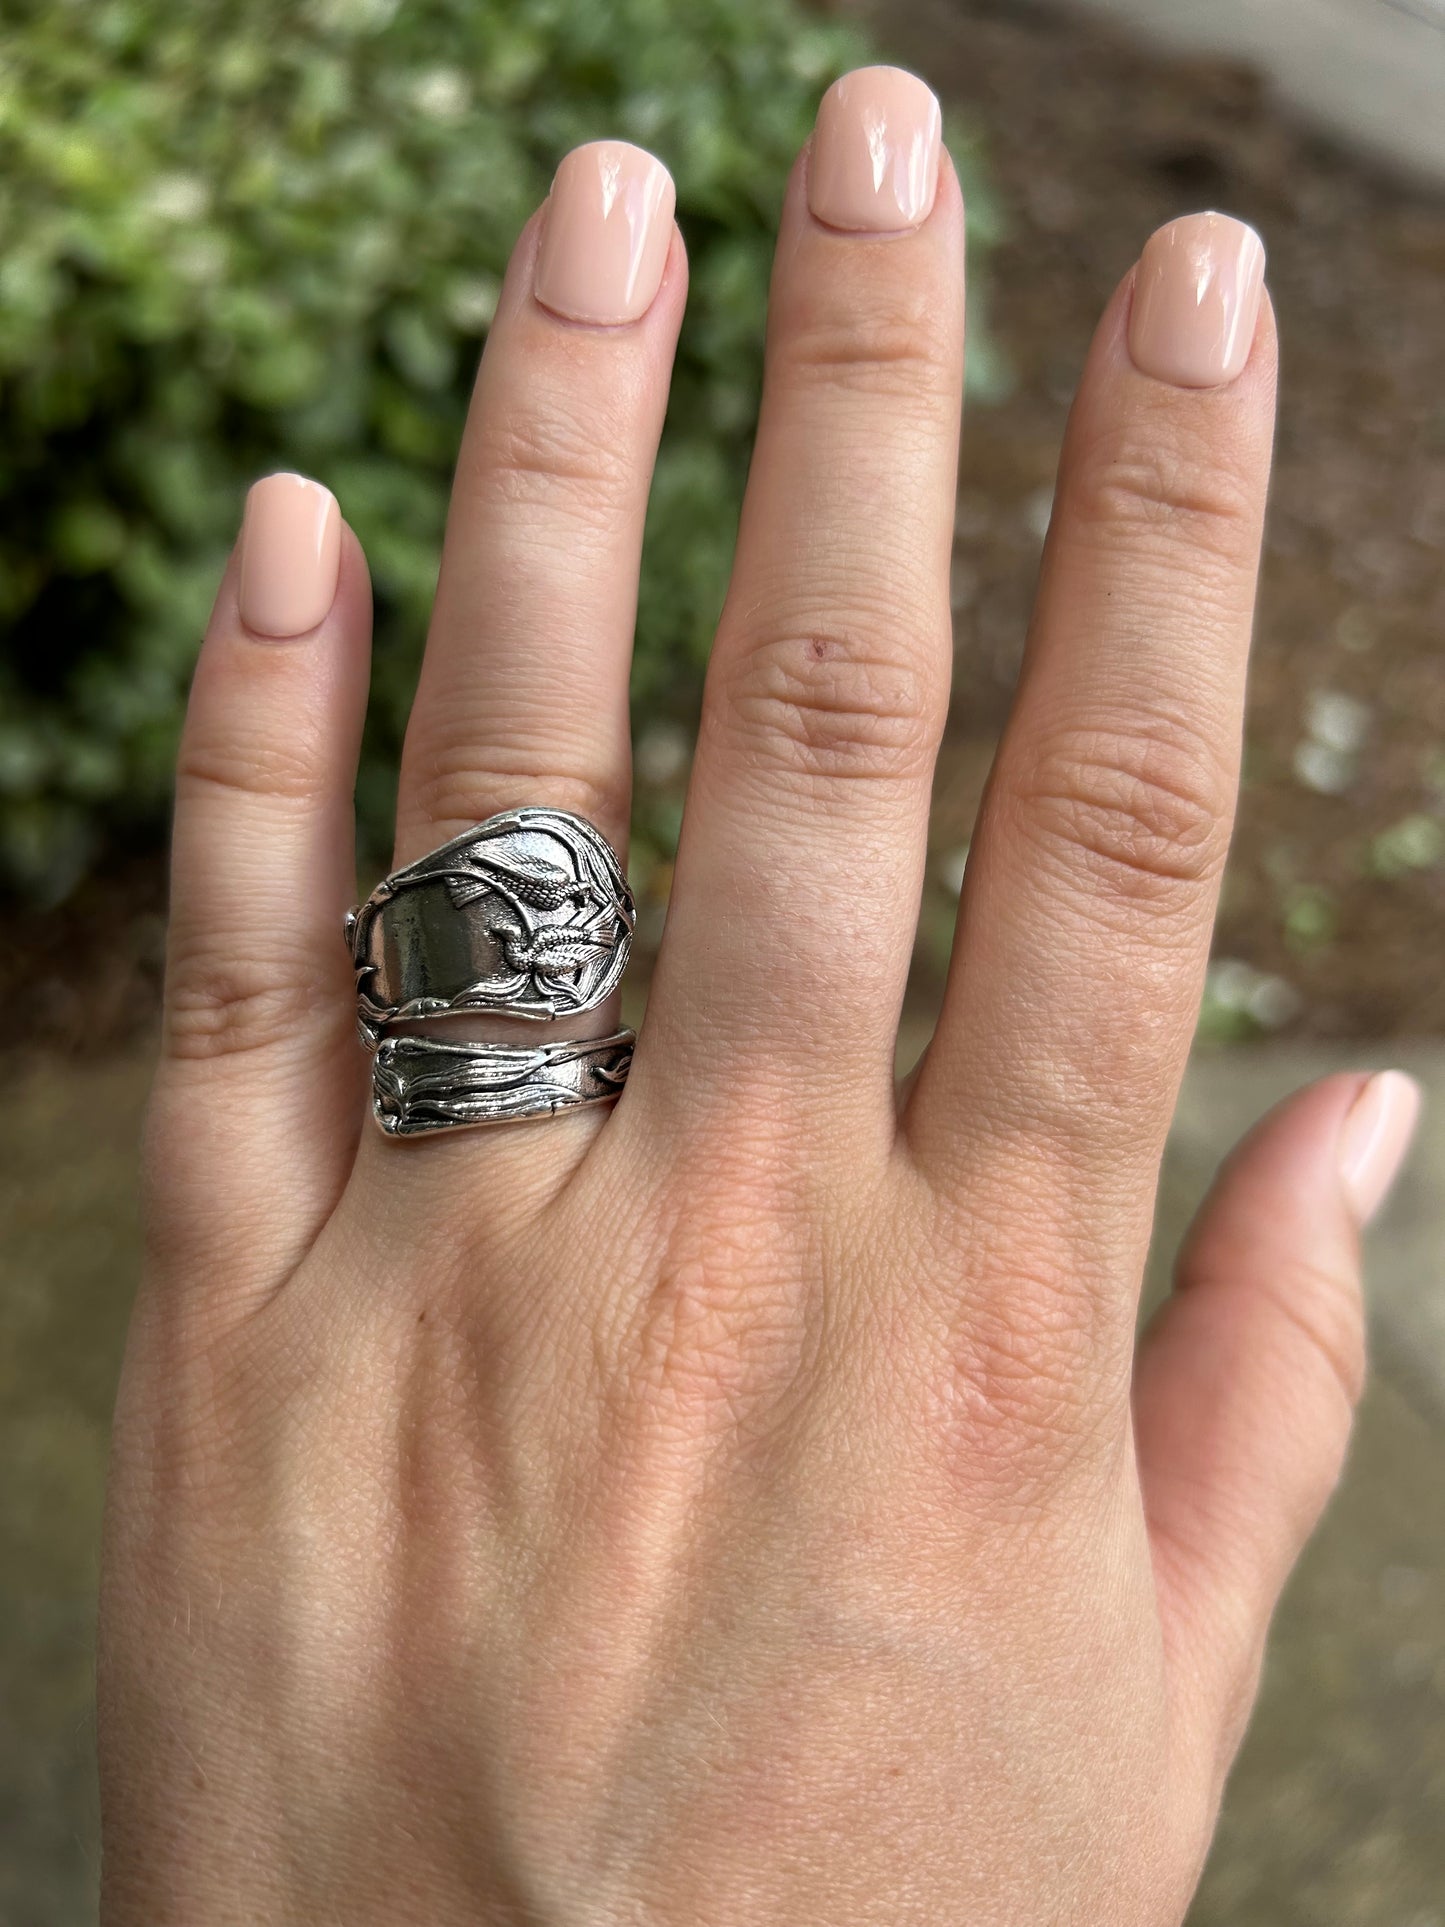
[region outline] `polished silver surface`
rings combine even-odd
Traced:
[[[636,1034],[624,1029],[608,1037],[529,1046],[495,1045],[412,1036],[384,1038],[373,1059],[373,1113],[381,1129],[390,1136],[409,1137],[468,1127],[550,1116],[562,1111],[616,1100],[629,1071]]]
[[[392,873],[347,920],[347,940],[356,970],[359,1023],[364,1042],[375,1045],[386,1027],[403,1021],[486,1010],[540,1020],[572,1015],[602,1004],[621,979],[630,950],[636,910],[621,864],[605,840],[583,817],[547,808],[524,808],[491,817],[417,861]]]

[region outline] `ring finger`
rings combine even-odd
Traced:
[[[674,184],[660,161],[625,142],[592,142],[562,161],[547,201],[518,239],[481,364],[458,459],[433,616],[403,753],[398,796],[396,863],[404,866],[496,812],[531,805],[572,811],[588,819],[619,852],[625,851],[630,791],[628,683],[645,512],[686,290],[685,254],[674,224]],[[606,1035],[619,1021],[615,997],[547,1035]],[[536,1026],[493,1019],[488,1034],[535,1043]],[[535,1144],[527,1132],[529,1168],[536,1169]],[[429,1161],[451,1170],[453,1155]]]
[[[533,803],[575,809],[619,846],[626,833],[630,781],[627,690],[643,520],[685,293],[685,261],[673,222],[674,186],[662,163],[626,143],[597,141],[565,157],[546,204],[518,241],[484,355],[459,456],[432,624],[404,753],[399,794],[397,861],[407,862],[496,810]]]

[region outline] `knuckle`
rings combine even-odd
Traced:
[[[180,1061],[206,1061],[236,1056],[294,1041],[311,1019],[324,1014],[327,1023],[334,1023],[339,1009],[336,972],[317,969],[280,969],[275,959],[259,960],[209,949],[171,959],[165,991],[164,1039],[167,1056]]]
[[[759,756],[805,780],[908,783],[929,770],[942,720],[942,702],[929,677],[901,651],[878,646],[854,632],[815,630],[754,638],[738,654],[726,688],[730,709]]]
[[[1101,1362],[1121,1337],[1108,1313],[1109,1295],[1072,1274],[1051,1275],[1042,1267],[1028,1276],[1015,1270],[992,1289],[989,1301],[974,1314],[969,1348],[987,1408],[1021,1429],[1071,1441],[1081,1432],[1083,1417],[1096,1405],[1103,1391]]]
[[[1091,881],[1136,902],[1173,902],[1180,888],[1195,888],[1217,878],[1227,853],[1233,811],[1234,781],[1220,754],[1190,725],[1176,717],[1157,715],[1062,729],[1032,751],[1017,797],[1023,821],[1034,842],[1059,854],[1072,870],[1082,861],[1091,873]]]
[[[618,504],[629,496],[636,466],[629,457],[627,428],[604,409],[563,405],[562,398],[543,397],[498,413],[478,426],[475,462],[469,466],[490,501],[525,510],[541,508],[592,524],[606,524],[615,516]]]
[[[1290,1275],[1281,1279],[1270,1292],[1279,1332],[1285,1345],[1297,1347],[1302,1343],[1315,1362],[1322,1365],[1352,1414],[1361,1399],[1367,1375],[1367,1345],[1362,1295],[1355,1275],[1325,1264],[1296,1260]],[[1329,1485],[1335,1481],[1331,1471]]]
[[[996,1482],[1008,1490],[1052,1484],[1095,1462],[1110,1460],[1117,1446],[1119,1414],[1126,1408],[1130,1326],[1117,1292],[1083,1276],[1061,1259],[1057,1264],[1039,1263],[1027,1270],[1013,1265],[976,1280],[965,1316],[942,1304],[930,1319],[937,1362],[925,1377],[944,1421],[935,1429],[964,1479]]]
[[[734,1435],[765,1433],[791,1409],[814,1371],[818,1335],[809,1260],[783,1222],[770,1182],[761,1182],[748,1191],[702,1195],[687,1222],[673,1227],[653,1287],[618,1307],[622,1318],[603,1339],[613,1400],[620,1412],[647,1416],[655,1432],[679,1445],[700,1445],[721,1429]]]
[[[480,730],[463,726],[428,741],[407,778],[408,814],[432,832],[471,825],[501,811],[540,803],[580,814],[614,841],[624,833],[628,818],[629,786],[625,771],[587,767],[583,754],[523,741],[479,743]]]
[[[1136,433],[1113,432],[1088,445],[1067,477],[1067,511],[1078,526],[1106,534],[1111,539],[1127,538],[1160,551],[1176,566],[1180,545],[1233,562],[1253,552],[1259,515],[1259,491],[1242,467],[1199,437],[1139,441]]]
[[[176,783],[178,802],[198,793],[212,792],[226,799],[264,798],[299,804],[313,804],[329,792],[329,772],[323,759],[302,736],[289,743],[274,736],[184,738],[178,759]]]
[[[1026,1350],[1020,1336],[1007,1341],[1000,1335],[983,1344],[976,1337],[961,1349],[950,1370],[929,1388],[935,1408],[928,1419],[946,1470],[959,1480],[969,1500],[992,1497],[1010,1503],[1055,1491],[1104,1457],[1101,1424],[1083,1410],[1083,1401],[1035,1355]]]
[[[778,347],[778,356],[789,372],[801,380],[846,392],[898,400],[918,396],[934,397],[940,389],[953,383],[956,352],[938,321],[937,312],[924,289],[891,287],[842,311],[830,309],[794,317]]]
[[[665,1405],[679,1418],[724,1412],[735,1424],[755,1402],[761,1387],[779,1388],[793,1377],[805,1343],[798,1302],[773,1282],[765,1289],[751,1287],[745,1275],[697,1259],[664,1272],[647,1306],[630,1363],[628,1397]]]

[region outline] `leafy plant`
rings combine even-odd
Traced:
[[[179,718],[198,640],[250,478],[277,465],[304,469],[333,487],[368,550],[378,600],[372,721],[358,795],[364,831],[383,846],[396,756],[427,620],[450,475],[473,369],[512,241],[572,143],[610,133],[657,149],[675,171],[693,290],[652,508],[636,662],[635,699],[650,715],[688,719],[723,585],[757,393],[766,277],[781,187],[824,85],[869,52],[854,30],[804,14],[791,0],[273,0],[10,0],[0,32],[0,620],[8,637],[0,680],[0,878],[52,898],[71,886],[112,833],[150,835],[163,820]],[[955,158],[971,177],[970,149],[954,135]]]
[[[1434,816],[1418,813],[1406,817],[1389,826],[1371,840],[1368,855],[1368,870],[1381,880],[1393,881],[1417,871],[1431,869],[1445,862],[1445,824]]]

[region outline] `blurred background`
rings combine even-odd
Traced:
[[[1401,1063],[1427,1082],[1434,1115],[1370,1253],[1374,1372],[1345,1486],[1282,1607],[1259,1713],[1233,1783],[1191,1927],[1445,1927],[1445,794],[1445,0],[1078,0],[895,0],[817,7],[775,0],[6,0],[0,31],[0,990],[14,1015],[0,1071],[0,1565],[0,1927],[65,1927],[93,1918],[97,1866],[91,1706],[93,1596],[108,1417],[139,1249],[135,1153],[158,1002],[169,769],[198,636],[252,476],[293,465],[330,484],[369,550],[378,596],[377,675],[360,802],[363,876],[384,869],[394,766],[433,582],[452,456],[507,250],[568,145],[612,133],[655,147],[675,171],[693,289],[649,529],[635,681],[638,788],[632,872],[643,909],[639,986],[662,924],[703,665],[721,596],[755,408],[770,235],[786,171],[830,79],[869,57],[910,64],[941,93],[972,216],[970,388],[953,582],[957,667],[905,1047],[917,1048],[935,1007],[978,794],[1016,671],[1066,409],[1097,312],[1155,224],[1198,206],[1220,206],[1262,229],[1285,348],[1282,408],[1240,817],[1196,1050],[1161,1191],[1151,1294],[1222,1149],[1283,1090],[1335,1065]]]

